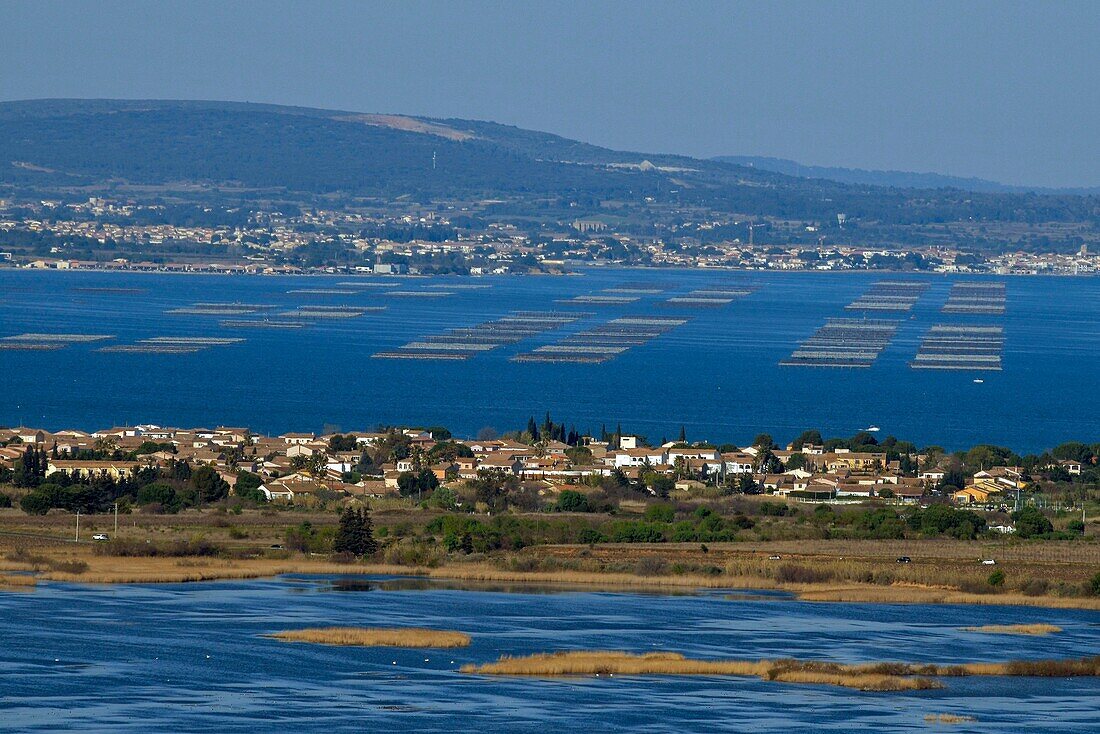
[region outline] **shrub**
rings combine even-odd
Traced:
[[[644,576],[651,576],[664,575],[667,571],[667,563],[663,558],[652,556],[647,556],[639,559],[635,565],[634,571],[635,575]]]
[[[8,508],[12,507],[12,501],[10,497],[6,494],[0,492],[0,508]]]
[[[70,560],[66,561],[52,561],[48,564],[51,570],[59,572],[79,575],[87,571],[89,567],[86,562],[79,560]]]
[[[987,581],[990,586],[998,588],[1003,587],[1005,583],[1005,575],[1003,571],[999,569],[997,569],[989,575]]]
[[[1088,583],[1089,592],[1095,596],[1100,596],[1100,571],[1092,577]]]
[[[1041,596],[1047,593],[1050,585],[1048,581],[1044,579],[1031,579],[1021,589],[1022,593],[1027,596]]]
[[[612,524],[610,537],[613,542],[624,543],[657,543],[665,541],[664,531],[661,526],[639,521],[623,521]]]
[[[652,522],[671,523],[675,518],[675,509],[672,505],[666,504],[654,504],[647,507],[644,516],[645,520]]]
[[[554,509],[559,512],[591,512],[591,508],[587,496],[582,493],[572,490],[562,490]]]
[[[578,543],[589,544],[606,543],[608,540],[608,536],[596,529],[588,527],[590,528],[585,528],[578,534]]]

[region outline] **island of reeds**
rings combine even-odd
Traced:
[[[427,648],[450,648],[465,647],[470,644],[470,636],[462,632],[410,627],[400,628],[328,627],[287,630],[273,633],[267,636],[283,641],[311,643],[340,646]]]

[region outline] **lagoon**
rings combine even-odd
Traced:
[[[946,662],[1075,657],[1100,654],[1100,620],[1095,612],[1033,608],[806,603],[772,592],[742,596],[718,590],[672,595],[533,587],[468,586],[417,579],[287,576],[273,579],[154,585],[97,586],[42,582],[32,591],[0,593],[0,678],[4,683],[0,720],[8,731],[218,731],[223,732],[500,731],[519,732],[578,731],[788,732],[793,731],[928,731],[925,715],[947,713],[976,717],[952,731],[1088,732],[1100,728],[1099,679],[949,678],[943,690],[896,693],[867,693],[824,686],[789,685],[748,678],[663,678],[654,676],[541,680],[480,677],[456,672],[462,664],[536,652],[571,649],[670,650],[698,657],[793,657],[851,662],[888,660]],[[262,636],[277,630],[328,625],[432,626],[471,633],[471,647],[449,650],[346,648],[282,642]],[[962,631],[963,626],[1044,621],[1064,629],[1048,637],[1011,637]]]
[[[119,424],[244,425],[263,432],[369,429],[378,424],[444,425],[469,438],[485,427],[512,431],[546,411],[585,432],[619,424],[654,441],[678,435],[682,423],[690,439],[744,444],[764,430],[784,442],[808,427],[847,436],[869,425],[914,442],[956,449],[987,441],[1035,452],[1069,439],[1093,440],[1100,431],[1100,390],[1096,389],[1100,342],[1100,278],[947,276],[858,273],[723,272],[699,270],[589,269],[576,276],[352,278],[346,275],[269,277],[10,270],[0,270],[0,346],[0,372],[3,378],[0,424],[93,430]],[[830,319],[897,320],[882,350],[856,347],[868,368],[781,366]],[[963,358],[935,355],[935,362],[965,369],[914,369],[911,365],[934,325],[1003,328],[1003,346]],[[954,283],[1006,283],[1005,314],[943,313]],[[925,282],[912,309],[901,313],[846,309],[881,281]],[[524,331],[507,319],[526,311],[581,314],[574,322]],[[614,319],[658,319],[687,322],[662,328],[615,334]],[[38,334],[111,335],[109,340],[46,343],[50,349],[26,348]],[[695,306],[674,300],[699,291],[737,294],[724,305]],[[439,358],[375,359],[374,354],[394,352],[406,357],[419,348]],[[964,368],[985,362],[1001,365],[1000,372]],[[394,293],[435,293],[431,298],[397,297]],[[603,299],[627,291],[631,302]]]

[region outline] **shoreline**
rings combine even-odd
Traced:
[[[627,573],[563,571],[513,571],[500,569],[487,564],[456,564],[434,567],[381,564],[348,564],[302,559],[256,559],[252,560],[155,558],[126,559],[93,555],[88,570],[80,573],[52,570],[34,572],[33,579],[88,585],[152,584],[271,578],[292,574],[351,576],[394,576],[415,579],[525,585],[551,585],[590,590],[677,590],[698,589],[738,591],[780,591],[790,593],[795,600],[809,602],[884,604],[957,604],[981,606],[1007,606],[1100,611],[1100,597],[1029,596],[1017,593],[977,594],[952,588],[909,584],[880,585],[851,582],[787,583],[751,576],[668,575],[640,576]],[[0,568],[4,572],[34,570],[14,567],[24,564],[2,562]],[[122,565],[108,561],[130,561]]]

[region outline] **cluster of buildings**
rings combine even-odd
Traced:
[[[784,232],[776,223],[754,224],[732,219],[682,221],[674,225],[655,224],[652,234],[625,231],[620,219],[612,216],[541,222],[526,229],[485,216],[486,202],[452,202],[429,206],[389,204],[362,210],[319,209],[288,213],[276,211],[247,213],[247,223],[235,225],[144,223],[166,218],[163,206],[92,197],[83,202],[38,201],[16,205],[0,201],[0,259],[34,267],[235,272],[266,274],[307,271],[367,271],[416,273],[421,264],[459,259],[471,275],[563,269],[572,264],[617,264],[748,269],[838,271],[876,269],[956,273],[1039,274],[1092,274],[1100,272],[1100,254],[1089,252],[1086,245],[1073,254],[1015,252],[976,257],[948,245],[904,248],[826,244],[813,224]],[[205,247],[200,256],[157,256],[156,262],[119,259],[108,262],[74,259],[73,252],[85,252],[97,243],[106,249],[112,243],[124,243],[132,250],[154,253],[172,243],[198,243]],[[39,251],[28,257],[4,246],[4,233],[16,230],[49,235],[59,242],[47,252]],[[307,265],[296,261],[295,253],[315,244],[337,247],[355,256],[339,265]],[[754,229],[767,225],[770,242],[754,241]],[[740,232],[748,227],[749,237],[717,236],[714,231]],[[432,237],[395,237],[398,232],[437,233]],[[475,225],[473,215],[484,216],[485,222]],[[74,249],[65,242],[68,237],[79,243]],[[218,212],[210,211],[212,223],[219,220]],[[453,225],[452,220],[462,221],[463,229]]]
[[[258,435],[247,429],[230,427],[182,429],[140,425],[108,428],[90,433],[77,430],[48,431],[31,428],[0,429],[0,466],[14,467],[29,446],[38,446],[49,456],[47,474],[59,472],[74,478],[108,477],[123,480],[144,468],[180,462],[214,467],[232,488],[243,470],[261,476],[260,490],[268,500],[302,504],[343,497],[380,498],[398,496],[401,475],[431,472],[439,484],[479,478],[486,472],[498,472],[532,484],[543,496],[567,489],[586,492],[601,478],[619,474],[653,484],[653,476],[668,476],[675,495],[704,496],[718,487],[744,488],[747,478],[753,490],[805,502],[855,502],[877,498],[898,503],[916,503],[936,495],[947,471],[935,465],[907,475],[885,454],[834,449],[811,444],[783,449],[748,447],[725,451],[709,446],[670,442],[660,446],[647,446],[631,435],[609,442],[583,436],[576,447],[553,439],[528,445],[511,439],[447,440],[448,451],[432,451],[439,443],[428,430],[410,429],[387,432],[354,432],[339,434],[287,433],[277,436]],[[1023,488],[1028,478],[1019,467],[997,467],[975,473],[965,487],[952,491],[951,499],[958,504],[996,506]],[[378,465],[363,459],[384,442],[401,444],[401,457]],[[85,459],[89,456],[123,455],[131,460]],[[1062,462],[1067,472],[1080,474],[1080,463]]]

